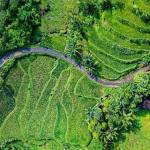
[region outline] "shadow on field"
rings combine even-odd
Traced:
[[[14,92],[12,88],[10,88],[12,87],[8,85],[4,85],[0,91],[0,127],[1,125],[9,113],[14,109],[15,105]]]
[[[137,114],[138,117],[144,117],[148,115],[150,115],[150,110],[142,109],[141,108]]]
[[[150,110],[142,109],[144,108],[139,108],[139,109],[136,114],[136,118],[137,118],[132,126],[132,128],[128,128],[128,130],[124,133],[126,134],[120,134],[119,141],[118,143],[118,141],[114,144],[112,144],[112,148],[111,146],[110,150],[114,150],[117,146],[118,149],[122,149],[121,145],[119,144],[122,143],[125,141],[126,141],[126,139],[130,134],[131,133],[135,134],[139,132],[141,129],[142,128],[141,119],[142,118],[147,117],[145,116],[150,115]]]
[[[2,147],[0,147],[0,149],[4,150],[8,149],[9,150],[30,150],[29,146],[27,144],[20,140],[11,140],[13,141],[9,141],[5,143],[4,143]]]

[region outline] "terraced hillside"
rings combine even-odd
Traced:
[[[100,20],[95,23],[93,27],[89,30],[88,35],[88,49],[96,59],[99,63],[102,68],[100,72],[101,77],[112,80],[117,79],[130,72],[136,68],[144,64],[144,62],[150,54],[150,24],[149,20],[150,16],[150,3],[145,0],[136,0],[132,1],[126,0],[122,2],[120,8],[113,8],[113,10],[107,10],[102,13]]]
[[[150,150],[150,122],[150,112],[139,109],[139,104],[150,96],[150,77],[148,73],[150,70],[150,0],[40,0],[30,1],[30,5],[21,1],[8,1],[0,0],[0,8],[2,7],[3,11],[0,10],[0,15],[4,18],[8,16],[10,18],[5,20],[6,24],[3,24],[3,19],[0,18],[0,35],[3,35],[4,39],[0,38],[0,45],[6,46],[6,41],[12,40],[14,43],[8,43],[12,52],[7,53],[0,57],[0,150],[100,150],[104,149],[133,150]],[[23,37],[25,28],[19,33],[22,23],[31,24],[30,21],[37,21],[31,16],[38,15],[38,25],[33,24],[33,33],[29,36],[31,41],[27,42]],[[31,6],[36,3],[37,12],[34,15],[34,10]],[[138,123],[140,126],[136,132],[132,132]],[[14,50],[11,44],[17,48],[23,47],[25,48]],[[10,8],[10,13],[6,8],[9,2]],[[7,38],[6,31],[9,31],[10,39]],[[18,26],[18,20],[17,16],[21,18]],[[21,8],[17,7],[24,4]],[[22,44],[21,39],[25,40]],[[18,11],[19,15],[14,13]],[[26,22],[27,17],[30,20]],[[20,42],[20,46],[16,45]],[[31,8],[31,13],[28,12]],[[10,14],[14,15],[12,18]],[[15,22],[12,22],[14,18]]]
[[[81,149],[86,148],[89,144],[89,149],[93,149],[93,146],[100,146],[100,144],[96,145],[91,143],[95,143],[95,141],[91,141],[91,137],[87,129],[87,125],[85,121],[85,113],[86,109],[95,105],[99,99],[101,91],[101,87],[87,78],[73,67],[65,62],[52,58],[44,56],[30,56],[17,61],[16,67],[11,70],[6,80],[7,90],[11,89],[12,96],[15,100],[15,106],[13,110],[6,116],[2,123],[0,127],[0,143],[4,143],[8,142],[5,146],[7,147],[24,146],[32,148],[41,149],[53,149],[55,146],[55,149],[67,149],[67,147],[71,149]]]

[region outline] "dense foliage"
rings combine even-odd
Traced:
[[[38,25],[40,24],[40,19],[39,10],[38,3],[39,5],[39,0],[10,0],[12,1],[1,0],[0,3],[0,53],[4,53],[6,51],[21,47],[22,47],[26,44],[28,44],[32,41],[32,37],[33,33]]]
[[[15,62],[15,60],[13,59],[11,60],[10,60],[3,65],[0,69],[0,90],[1,90],[4,84],[5,80],[6,77],[10,70],[13,66]]]
[[[88,73],[94,77],[99,77],[99,69],[100,67],[92,56],[88,53],[83,53],[84,45],[85,32],[84,31],[87,26],[89,26],[90,25],[86,22],[85,21],[85,17],[84,17],[81,15],[80,17],[75,14],[71,17],[68,29],[68,33],[66,34],[68,35],[67,40],[66,49],[66,53],[69,57],[73,59],[80,65],[84,66]]]
[[[135,77],[134,81],[128,84],[126,84],[119,88],[118,89],[108,90],[101,99],[98,105],[97,105],[91,109],[87,112],[88,120],[87,118],[88,124],[88,128],[91,133],[92,133],[93,137],[93,138],[97,138],[103,143],[104,149],[108,149],[112,147],[113,142],[119,141],[123,135],[124,137],[124,133],[129,131],[132,130],[132,131],[138,127],[138,123],[136,119],[136,113],[138,109],[138,106],[142,101],[144,97],[149,95],[150,93],[150,75],[148,74],[141,73]]]
[[[0,70],[0,143],[5,143],[2,147],[10,149],[24,148],[24,141],[29,141],[38,147],[40,144],[40,149],[62,149],[90,149],[99,150],[102,144],[104,149],[112,148],[114,144],[123,139],[126,132],[135,131],[139,128],[136,114],[139,109],[139,105],[145,97],[150,96],[150,75],[142,73],[135,76],[134,81],[124,85],[116,89],[105,89],[103,92],[103,87],[88,79],[70,65],[65,62],[44,56],[35,58],[30,56],[16,62],[16,66],[11,70],[15,60],[8,61]],[[27,45],[34,40],[42,47],[49,47],[66,53],[66,57],[68,56],[75,60],[79,66],[83,66],[90,76],[95,78],[100,76],[106,79],[113,80],[117,79],[127,74],[138,67],[149,65],[150,61],[150,25],[150,12],[147,6],[148,2],[140,0],[135,1],[125,0],[127,1],[117,0],[69,0],[65,1],[57,0],[0,0],[0,55],[6,51],[15,49]],[[22,141],[16,141],[9,142],[10,138],[19,139]],[[87,108],[87,125],[85,121],[85,111]],[[38,32],[34,33],[39,25]],[[90,137],[89,131],[93,137]],[[14,105],[10,106],[13,101]],[[100,142],[95,144],[94,141]]]

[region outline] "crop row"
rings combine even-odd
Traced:
[[[138,32],[136,32],[138,31],[130,27],[120,23],[120,22],[112,20],[109,19],[109,26],[110,24],[109,28],[114,31],[114,33],[118,35],[120,38],[124,39],[128,39],[130,42],[133,38],[133,40],[139,40],[141,44],[144,44],[149,46],[150,45],[149,42],[150,34],[146,34]]]
[[[113,49],[113,51],[119,51],[117,52],[123,55],[129,56],[130,58],[130,55],[141,54],[142,54],[146,51],[148,50],[145,49],[137,49],[131,48],[133,49],[126,47],[125,47],[117,43],[117,40],[115,43],[113,40],[113,34],[111,39],[111,36],[109,36],[107,37],[107,32],[105,30],[104,31],[102,27],[101,31],[98,27],[97,30],[95,27],[96,31],[95,32],[99,38],[99,40],[103,40],[103,45],[101,46],[105,47],[109,48],[108,47]],[[109,35],[109,32],[108,34]]]
[[[131,26],[127,26],[127,25],[122,23],[119,21],[117,20],[120,20],[121,17],[123,21],[124,19],[125,21],[124,16],[122,16],[116,15],[118,16],[113,16],[115,17],[111,19],[109,18],[108,17],[108,21],[110,25],[111,26],[117,31],[127,36],[128,37],[133,38],[137,38],[141,37],[145,39],[149,39],[150,37],[150,35],[145,33],[139,32],[137,31],[135,27],[132,28]],[[146,28],[147,26],[145,25],[144,27]],[[131,23],[133,23],[132,21]]]
[[[128,21],[133,23],[135,27],[137,26],[138,27],[142,28],[146,28],[146,24],[137,16],[132,12],[133,8],[133,6],[132,6],[128,8],[127,8],[122,11],[119,10],[112,14],[116,17],[116,20],[118,20],[118,18],[121,19],[129,20]],[[148,27],[149,27],[148,23],[147,26]],[[138,28],[134,28],[136,29]]]
[[[91,52],[97,60],[101,62],[109,67],[118,73],[122,73],[120,74],[127,72],[128,70],[132,70],[136,68],[137,65],[135,64],[127,64],[121,63],[111,57],[107,55],[105,55],[101,53],[97,50],[98,49],[94,47],[90,47],[91,51]]]
[[[16,89],[13,78],[15,77],[18,69],[19,68],[20,72],[24,74],[22,78],[22,81],[19,85],[19,89],[16,95],[16,104],[15,108],[5,119],[0,129],[0,143],[5,141],[10,140],[10,138],[20,139],[36,143],[37,140],[40,141],[40,139],[47,139],[51,138],[63,144],[68,143],[75,145],[86,145],[90,139],[90,137],[86,126],[85,119],[85,109],[95,105],[96,101],[93,94],[92,93],[87,96],[86,95],[78,97],[78,91],[75,96],[74,89],[78,81],[82,75],[81,73],[71,66],[68,66],[66,62],[62,61],[57,61],[48,57],[43,56],[41,57],[37,57],[37,59],[29,63],[24,63],[28,60],[20,61],[14,70],[14,74],[11,74],[8,79],[10,85],[13,85],[15,90]],[[88,87],[89,90],[98,92],[99,87],[97,84],[97,89],[94,89],[94,84],[93,87]],[[82,83],[79,83],[78,86],[81,90],[80,85],[85,86],[84,88],[86,91],[86,85],[82,85]],[[88,97],[93,97],[94,100],[90,101],[92,100]],[[83,97],[86,96],[87,98]]]
[[[112,27],[111,26],[107,26],[107,28],[105,28],[101,27],[97,32],[100,34],[101,32],[101,37],[108,38],[106,39],[111,40],[115,43],[116,43],[122,47],[125,47],[132,50],[137,51],[137,53],[142,52],[140,53],[148,52],[150,48],[150,41],[149,39],[137,38],[130,38],[117,31]],[[139,42],[136,44],[134,43]]]
[[[104,51],[102,52],[106,54],[104,55],[109,55],[111,56],[112,54],[112,57],[116,58],[117,61],[120,61],[124,63],[130,63],[138,61],[142,56],[143,55],[144,55],[143,51],[130,51],[129,49],[122,47],[116,43],[111,40],[110,40],[106,37],[105,36],[103,33],[97,31],[96,33],[96,31],[92,31],[91,33],[90,31],[90,36],[89,41],[98,47],[99,47],[99,51]]]
[[[149,51],[150,47],[150,40],[148,39],[144,39],[143,37],[141,38],[128,38],[131,36],[127,36],[117,31],[113,28],[110,26],[111,27],[107,27],[107,30],[105,27],[105,29],[107,32],[106,36],[107,35],[110,39],[110,36],[113,41],[118,43],[118,45],[122,45],[121,46],[129,48],[134,49],[137,51],[140,50],[140,51],[142,50],[146,52],[147,51]]]

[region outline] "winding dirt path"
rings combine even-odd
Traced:
[[[141,71],[147,72],[150,71],[150,65],[146,66],[147,67],[140,68],[133,72],[127,75],[122,79],[114,81],[111,81],[103,79],[97,78],[99,79],[97,79],[93,77],[85,70],[83,66],[79,66],[74,60],[68,57],[62,53],[52,49],[48,48],[22,48],[24,49],[20,49],[20,50],[7,53],[1,57],[0,58],[0,69],[9,59],[18,58],[31,54],[37,54],[46,55],[58,58],[59,59],[64,60],[68,62],[74,66],[79,70],[84,73],[87,77],[93,80],[98,83],[105,85],[103,86],[114,87],[118,87],[124,83],[126,83],[132,80],[135,74],[136,74]]]

